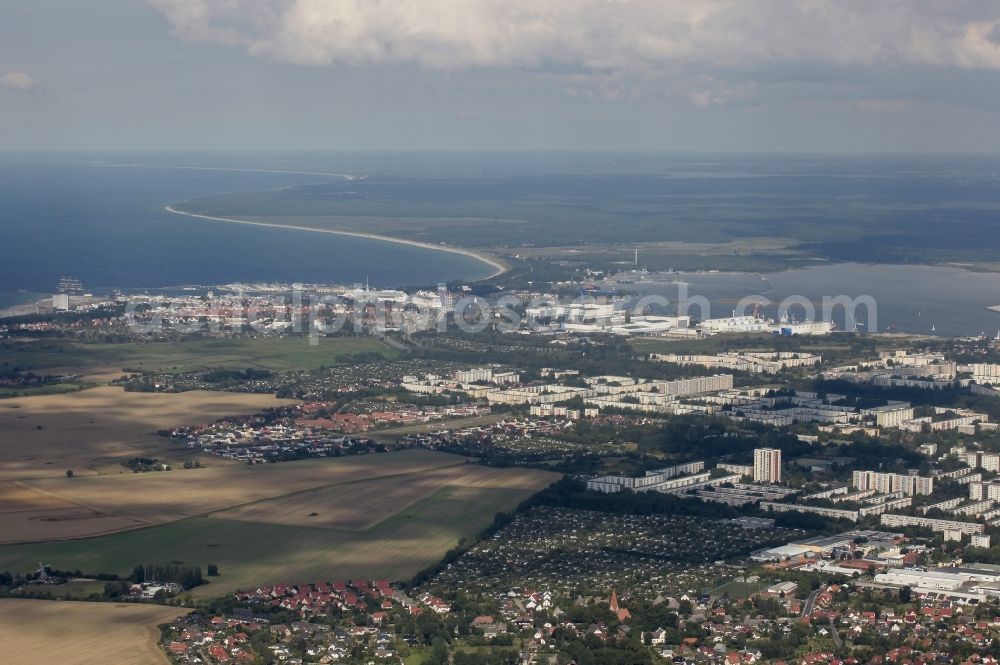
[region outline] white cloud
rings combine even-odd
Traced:
[[[254,55],[285,62],[314,65],[367,65],[413,63],[430,68],[453,70],[483,67],[557,68],[572,67],[588,70],[661,71],[683,66],[730,67],[780,62],[817,62],[842,65],[889,63],[1000,69],[1000,16],[994,3],[977,0],[730,0],[149,0],[185,38],[241,45]]]
[[[6,74],[0,78],[0,85],[7,88],[19,91],[30,91],[40,86],[38,81],[31,76],[23,72],[18,72],[14,71]]]
[[[167,17],[177,34],[185,39],[229,44],[265,60],[313,66],[415,65],[429,70],[454,71],[490,69],[520,70],[557,78],[553,86],[581,99],[629,100],[638,96],[661,95],[698,108],[740,105],[751,109],[769,103],[813,103],[825,98],[846,99],[856,109],[876,113],[894,109],[884,100],[925,96],[922,79],[963,70],[981,76],[1000,72],[1000,13],[995,0],[559,0],[147,0]]]

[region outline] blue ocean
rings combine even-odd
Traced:
[[[993,156],[789,156],[634,153],[162,153],[0,154],[0,307],[27,302],[54,291],[62,275],[77,278],[91,292],[136,291],[245,282],[370,283],[376,287],[421,286],[486,277],[494,268],[469,256],[363,238],[215,222],[170,214],[163,207],[218,194],[295,188],[333,200],[343,194],[385,202],[402,211],[415,204],[460,206],[484,200],[511,207],[553,200],[572,204],[570,215],[595,209],[621,211],[639,224],[653,213],[652,239],[714,242],[732,210],[757,214],[757,221],[729,235],[780,237],[797,230],[806,250],[818,254],[790,270],[766,274],[688,274],[692,295],[705,295],[712,303],[712,316],[727,316],[736,300],[760,294],[775,302],[794,294],[818,302],[825,296],[871,296],[878,301],[878,317],[866,316],[861,329],[946,335],[995,334],[1000,328],[1000,314],[985,308],[1000,305],[1000,272],[969,272],[953,255],[993,265],[1000,247],[1000,159]],[[851,223],[871,218],[889,224],[861,242],[850,236]],[[613,242],[618,232],[614,223],[579,227],[597,242]],[[665,235],[657,230],[675,213],[703,221],[669,228],[688,235]],[[347,182],[335,174],[370,175],[366,180]],[[813,242],[800,224],[819,233]],[[621,256],[631,256],[632,245],[624,245]],[[851,322],[836,320],[843,330]]]
[[[253,191],[324,182],[334,176],[240,170],[269,168],[270,163],[257,158],[225,161],[219,169],[203,167],[204,157],[177,155],[152,157],[140,155],[7,155],[0,157],[0,307],[32,300],[35,295],[54,292],[61,276],[75,277],[96,294],[116,289],[131,291],[169,287],[266,281],[362,284],[367,278],[373,286],[433,285],[446,281],[475,279],[493,273],[492,267],[470,257],[363,238],[211,222],[183,217],[164,211],[166,205],[216,193]]]

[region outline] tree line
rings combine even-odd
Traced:
[[[173,564],[141,564],[135,566],[131,577],[132,581],[139,584],[147,582],[174,583],[178,584],[185,590],[204,584],[201,568],[197,566],[185,566]]]

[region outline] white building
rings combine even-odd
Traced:
[[[521,377],[519,373],[511,371],[509,372],[493,372],[492,382],[497,385],[512,385],[520,383]]]
[[[927,431],[932,432],[945,431],[959,428],[963,426],[973,426],[980,423],[986,423],[990,420],[987,415],[964,409],[949,409],[941,407],[934,407],[934,415],[910,419],[900,424],[900,428],[908,431],[917,432]]]
[[[652,386],[658,393],[680,397],[690,395],[712,392],[716,392],[733,388],[733,374],[719,374],[710,376],[689,378],[670,381],[660,381],[652,382]]]
[[[799,512],[816,514],[836,519],[844,519],[856,522],[860,519],[859,511],[791,503],[762,501],[759,505],[762,510],[776,512]]]
[[[880,516],[880,521],[883,526],[898,527],[914,526],[928,528],[936,532],[943,532],[949,530],[960,531],[966,535],[981,534],[985,532],[985,525],[980,523],[926,518],[890,513],[885,513]]]
[[[829,321],[807,321],[805,322],[783,322],[776,325],[772,331],[777,334],[784,335],[825,335],[834,331],[834,324]]]
[[[973,379],[976,383],[993,385],[1000,384],[1000,364],[973,363],[967,368],[963,366],[963,370],[967,369],[972,372]]]
[[[781,482],[781,452],[779,449],[767,448],[759,448],[754,450],[753,480],[757,482],[777,484]]]
[[[713,335],[723,333],[743,333],[764,332],[768,330],[770,326],[766,320],[752,316],[734,316],[728,318],[710,319],[706,319],[698,324],[698,328],[707,334]]]
[[[576,323],[611,323],[616,312],[614,304],[609,303],[605,304],[589,303],[570,303],[565,310],[565,317],[567,322]]]
[[[874,415],[876,424],[879,427],[893,428],[898,427],[905,421],[913,419],[915,414],[914,408],[910,407],[906,407],[889,406],[869,410]]]
[[[932,510],[939,510],[946,511],[962,504],[965,499],[958,497],[919,507],[917,510],[925,515]]]
[[[862,490],[874,489],[878,492],[887,494],[895,492],[902,492],[907,495],[929,495],[933,493],[934,479],[929,477],[861,470],[855,470],[852,474],[852,485],[855,489]]]
[[[990,548],[991,539],[990,535],[982,534],[975,534],[971,536],[971,540],[970,544],[972,547],[985,548]]]
[[[973,500],[1000,500],[1000,482],[992,481],[990,482],[975,482],[969,483],[969,498]]]
[[[624,336],[662,336],[681,331],[688,333],[689,317],[678,317],[645,315],[643,316],[634,316],[627,322],[618,323],[608,326],[604,330],[612,334]]]
[[[703,473],[704,461],[695,461],[654,470],[646,472],[644,476],[635,477],[621,476],[604,476],[591,479],[587,483],[588,489],[606,493],[614,493],[627,488],[638,492],[649,491],[666,491],[702,482],[708,480],[710,476],[708,472]]]
[[[993,500],[988,499],[986,500],[974,501],[973,503],[956,507],[949,510],[954,515],[978,517],[988,512],[993,508],[994,502]]]
[[[61,293],[52,295],[52,308],[58,311],[68,311],[70,306],[69,299],[69,295],[65,293]]]
[[[452,378],[457,382],[463,384],[479,382],[490,382],[493,378],[493,370],[490,368],[472,368],[474,369],[455,371]]]
[[[964,458],[965,463],[970,467],[977,468],[981,468],[987,471],[991,471],[996,472],[1000,471],[1000,454],[987,452],[975,451],[970,451],[965,453]]]
[[[726,463],[718,463],[717,468],[743,476],[748,476],[752,477],[754,474],[754,465],[746,465]]]
[[[714,355],[682,354],[650,354],[651,360],[684,366],[697,365],[705,367],[757,373],[777,374],[784,369],[795,367],[811,367],[821,362],[821,356],[808,353],[778,352],[727,352]]]
[[[897,586],[909,586],[916,589],[943,591],[957,590],[969,582],[974,581],[971,576],[955,573],[947,569],[921,570],[902,568],[904,569],[891,569],[887,572],[875,575],[875,583]]]

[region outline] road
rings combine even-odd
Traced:
[[[837,628],[832,621],[831,621],[827,629],[831,632],[831,636],[838,648],[843,648],[843,642],[840,636]]]
[[[812,612],[819,594],[820,594],[820,590],[814,590],[809,596],[806,600],[803,606],[803,610],[801,616],[804,617],[809,616]]]

